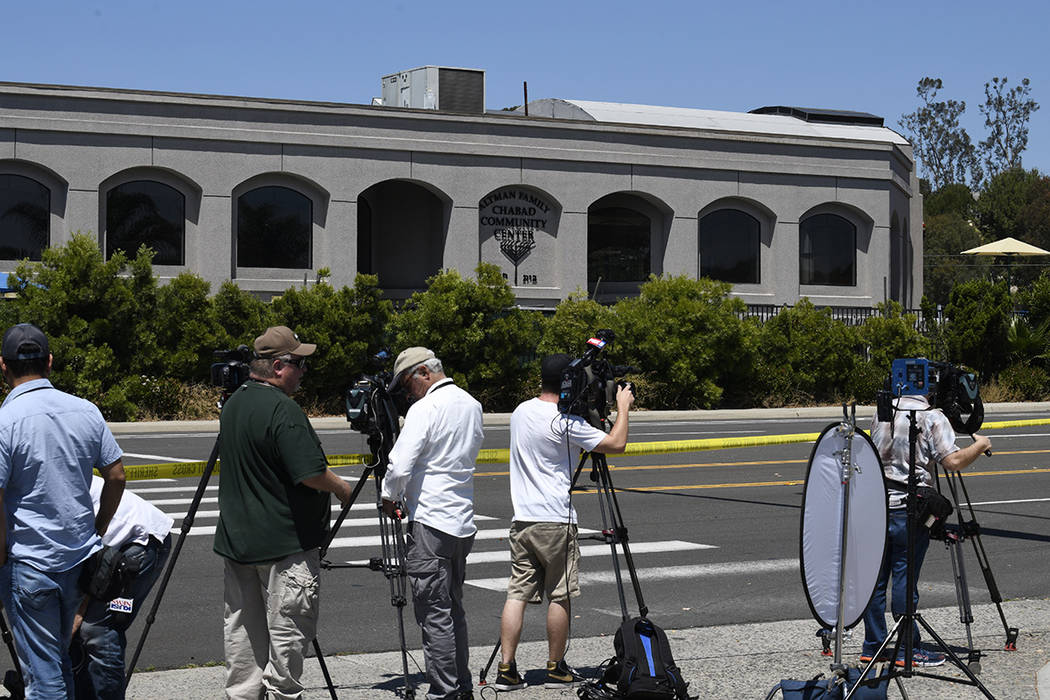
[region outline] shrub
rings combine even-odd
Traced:
[[[613,309],[624,331],[620,344],[624,357],[642,372],[651,391],[643,402],[653,407],[686,409],[709,408],[722,404],[737,404],[747,392],[754,361],[754,336],[751,326],[737,316],[746,307],[742,301],[729,296],[730,284],[706,279],[695,280],[684,277],[651,277],[641,288],[638,297],[620,300]]]
[[[151,267],[152,251],[143,247],[130,263],[122,252],[115,253],[107,262],[94,238],[77,233],[67,244],[46,249],[40,262],[21,261],[8,279],[8,286],[18,291],[18,297],[0,306],[4,328],[16,322],[32,322],[47,333],[54,360],[52,380],[57,387],[92,401],[112,420],[127,420],[134,416],[135,408],[121,385],[121,378],[155,366],[160,354],[151,325],[156,313],[156,286]]]
[[[857,330],[834,320],[829,308],[819,310],[804,297],[795,307],[785,309],[762,326],[758,336],[757,372],[755,378],[758,402],[769,407],[812,402],[836,402],[850,397],[852,377],[859,360]]]
[[[344,287],[337,291],[324,281],[308,289],[289,289],[271,305],[275,323],[286,325],[298,334],[304,342],[316,343],[319,347],[303,380],[304,400],[318,404],[327,412],[342,413],[345,390],[365,371],[367,361],[385,344],[384,329],[391,316],[392,304],[383,298],[374,275],[358,275],[353,288]]]
[[[444,271],[427,280],[427,291],[415,293],[402,310],[394,315],[389,326],[396,351],[412,346],[421,345],[432,349],[445,364],[447,373],[481,402],[486,410],[511,410],[521,396],[529,393],[533,388],[522,388],[528,380],[531,366],[537,362],[535,350],[542,333],[542,320],[538,313],[515,308],[514,296],[497,266],[483,263],[476,268],[476,279],[464,279],[454,270]]]
[[[916,328],[917,318],[912,314],[904,314],[901,305],[894,301],[877,304],[878,315],[871,316],[857,329],[858,338],[867,350],[868,360],[858,362],[854,370],[851,382],[847,385],[847,392],[860,402],[874,402],[876,393],[882,386],[884,380],[888,375],[894,358],[929,357],[931,344]]]
[[[1043,401],[1050,392],[1050,374],[1043,368],[1021,363],[1011,365],[1001,372],[998,378],[999,400],[1010,401]]]

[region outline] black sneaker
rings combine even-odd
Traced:
[[[517,671],[515,661],[508,664],[498,663],[498,674],[493,686],[496,690],[503,691],[511,691],[523,688],[527,685]]]
[[[545,688],[556,688],[571,687],[578,678],[577,674],[568,666],[563,659],[557,662],[551,661],[547,661],[547,675],[545,684]]]

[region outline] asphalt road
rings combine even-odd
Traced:
[[[799,525],[802,485],[812,442],[638,457],[611,457],[609,465],[649,615],[666,629],[796,619],[810,616],[798,569]],[[1050,426],[989,430],[994,454],[975,463],[964,480],[983,532],[981,539],[996,582],[1005,598],[1047,597],[1050,535]],[[184,546],[138,666],[163,668],[222,661],[222,560],[210,550],[217,513],[215,477]],[[468,568],[465,596],[473,644],[496,641],[508,570],[505,535],[512,516],[506,465],[479,465],[475,482],[479,533]],[[324,572],[319,642],[325,653],[391,650],[399,644],[388,584],[381,575],[360,568]],[[750,418],[742,419],[633,421],[630,442],[820,432],[830,418]],[[574,602],[574,635],[612,634],[621,613],[608,546],[585,540],[582,564],[583,595]],[[128,464],[207,459],[216,436],[206,431],[118,435]],[[331,549],[330,561],[362,560],[378,554],[378,545],[364,540],[379,536],[372,504],[375,489],[369,484],[339,536],[344,545]],[[955,605],[956,596],[949,556],[941,544],[932,544],[919,586],[923,607]],[[175,517],[177,528],[197,485],[196,479],[129,482],[129,487]],[[320,432],[329,454],[366,452],[362,436],[338,428]],[[589,488],[573,496],[582,529],[601,530],[600,498]],[[973,603],[989,602],[989,594],[969,543],[962,548]],[[509,431],[505,426],[487,426],[485,447],[507,447]],[[530,609],[524,638],[543,639],[543,615]],[[419,647],[410,607],[405,610],[409,646]],[[988,422],[1042,416],[989,413]],[[143,626],[143,614],[128,635],[133,648]],[[341,468],[337,472],[349,479],[360,473],[360,468]],[[638,603],[628,585],[627,608],[637,611]],[[1024,627],[1024,620],[1008,620],[1011,625]]]

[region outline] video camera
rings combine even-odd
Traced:
[[[225,395],[231,394],[239,387],[248,380],[250,372],[249,363],[253,354],[248,346],[242,344],[234,350],[216,350],[212,352],[216,360],[210,367],[211,380],[212,386],[221,387]]]
[[[398,417],[407,413],[407,403],[402,392],[391,391],[389,384],[392,379],[392,372],[384,368],[392,356],[388,350],[381,350],[371,358],[370,365],[377,370],[372,374],[365,374],[347,390],[345,401],[347,421],[353,429],[368,436],[370,446],[377,450],[382,449],[389,451],[399,433]]]
[[[605,356],[606,351],[615,338],[614,331],[603,328],[587,341],[587,348],[582,357],[572,360],[562,374],[558,405],[559,413],[581,416],[594,426],[603,429],[616,395],[617,385],[629,385],[616,379],[637,370],[633,367],[610,364]]]
[[[941,409],[955,431],[969,434],[977,433],[983,422],[984,414],[978,381],[975,374],[945,362],[930,361],[924,358],[894,359],[887,382],[887,388],[878,392],[877,401],[878,421],[891,422],[894,408],[893,399],[901,396],[912,395],[928,396],[932,407]]]

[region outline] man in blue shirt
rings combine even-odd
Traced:
[[[104,534],[121,498],[125,482],[121,451],[96,407],[89,402],[55,389],[48,379],[53,361],[45,334],[33,324],[19,324],[7,329],[0,344],[0,370],[12,391],[0,407],[0,597],[9,618],[29,698],[65,698],[73,695],[72,672],[68,650],[73,621],[81,597],[77,583],[84,560],[101,547],[100,534]],[[89,488],[93,469],[99,469],[104,482],[98,514],[94,511]]]

